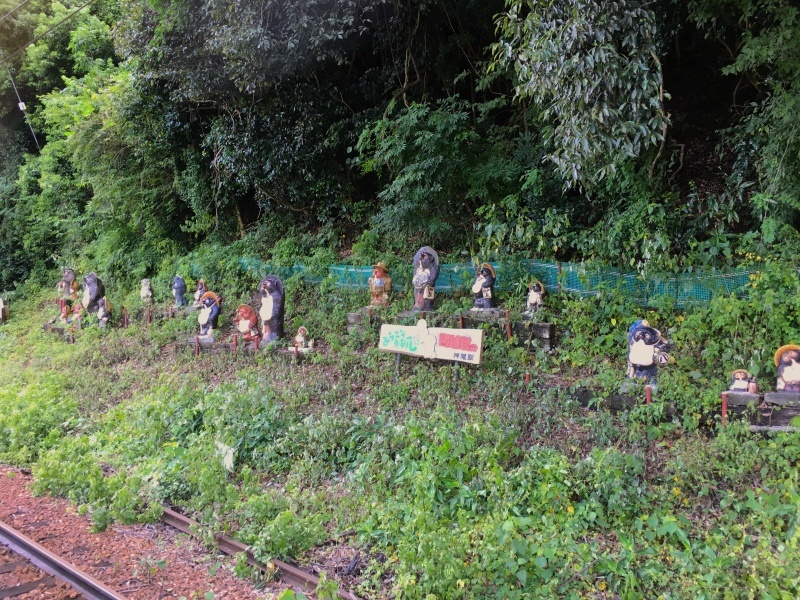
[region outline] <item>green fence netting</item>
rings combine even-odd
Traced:
[[[617,291],[643,305],[652,305],[667,300],[679,307],[707,303],[715,296],[734,294],[745,296],[752,271],[740,270],[655,275],[645,278],[636,273],[582,263],[552,263],[533,260],[522,260],[508,263],[491,263],[497,274],[496,288],[501,291],[522,293],[530,281],[537,278],[549,292],[564,292],[586,296],[596,296],[609,291]],[[338,287],[353,289],[367,289],[372,270],[371,266],[332,265],[327,268],[327,275],[300,265],[289,267],[273,266],[252,256],[239,259],[239,267],[246,273],[259,278],[271,273],[285,279],[296,275],[310,283],[319,283],[327,277]],[[435,290],[442,293],[467,292],[474,279],[476,266],[470,263],[441,264]],[[391,274],[394,288],[399,291],[409,290],[413,270],[410,265],[400,273],[396,268]]]

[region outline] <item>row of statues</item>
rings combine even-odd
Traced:
[[[628,330],[628,378],[641,380],[655,389],[657,382],[658,368],[670,362],[671,344],[663,336],[660,331],[652,327],[647,320],[636,320]],[[800,345],[789,344],[780,347],[774,354],[773,361],[777,371],[776,392],[800,393]],[[759,391],[757,378],[745,369],[736,369],[731,376],[729,391],[755,393]]]
[[[239,305],[233,320],[236,331],[248,342],[272,342],[284,337],[285,290],[281,279],[275,275],[268,275],[260,281],[257,291],[260,304],[258,311],[248,304]],[[659,366],[670,363],[671,343],[645,319],[634,321],[628,330],[628,378],[641,380],[656,389]],[[61,307],[61,321],[68,323],[87,314],[96,314],[100,327],[106,326],[111,318],[111,307],[105,295],[105,286],[95,273],[88,273],[82,280],[83,291],[78,302],[80,286],[73,270],[66,268],[57,286]],[[425,245],[414,256],[414,309],[421,311],[431,310],[438,270],[438,256],[434,250]],[[789,344],[779,348],[773,356],[778,373],[776,391],[800,393],[800,345]],[[196,286],[193,306],[199,310],[200,338],[213,340],[222,304],[222,297],[209,290],[204,280],[199,279]],[[494,267],[484,262],[478,269],[471,289],[474,296],[473,311],[495,308],[494,285],[496,278]],[[392,287],[388,266],[382,262],[374,264],[369,283],[372,306],[385,306],[390,303]],[[743,368],[732,373],[730,391],[754,393],[758,391],[757,379]],[[536,311],[542,304],[544,289],[540,282],[534,280],[529,287],[526,305],[529,311]],[[176,274],[171,287],[175,305],[180,307],[189,305],[186,297],[187,287],[184,278]],[[294,344],[302,351],[310,350],[306,328],[300,326]],[[140,296],[143,302],[152,303],[153,289],[149,279],[141,281]]]
[[[63,323],[70,323],[76,320],[80,320],[85,314],[96,314],[100,327],[105,327],[111,319],[111,309],[110,304],[105,296],[105,288],[103,283],[93,271],[82,278],[83,292],[78,303],[78,294],[80,287],[73,270],[66,268],[63,272],[62,278],[57,285],[57,291],[60,302],[60,318]]]
[[[430,246],[423,246],[416,253],[413,260],[413,269],[412,284],[414,292],[414,310],[427,312],[433,310],[433,301],[435,297],[435,287],[439,272],[439,256]],[[477,271],[471,289],[473,296],[473,311],[493,309],[497,307],[494,288],[496,280],[495,269],[488,263],[482,263]],[[389,305],[392,288],[392,282],[387,265],[381,261],[372,266],[373,272],[368,281],[371,297],[371,305],[377,307]],[[526,313],[531,314],[542,306],[545,290],[540,281],[534,280],[529,284],[526,302]]]
[[[422,246],[414,256],[412,284],[414,291],[414,311],[433,311],[433,301],[435,297],[435,287],[439,272],[439,258],[435,250],[428,246]],[[496,278],[495,269],[488,263],[483,263],[477,270],[474,283],[471,288],[474,296],[473,311],[497,308],[494,289]],[[376,307],[387,306],[391,303],[392,279],[389,275],[389,269],[385,262],[378,262],[372,266],[373,272],[368,281],[371,298],[370,305]],[[531,312],[537,310],[542,306],[545,290],[541,282],[535,280],[530,283],[527,295],[526,311]],[[171,287],[175,306],[182,307],[188,304],[185,297],[187,287],[184,278],[176,274]],[[141,280],[140,297],[143,303],[148,304],[153,302],[154,292],[150,278]],[[199,308],[201,296],[208,291],[203,279],[199,279],[194,296],[194,306]],[[276,276],[269,276],[274,278],[269,285],[283,287]]]
[[[800,393],[800,346],[792,344],[779,347],[772,358],[777,371],[776,392]],[[755,376],[744,369],[737,369],[732,373],[729,391],[758,393],[758,384]]]

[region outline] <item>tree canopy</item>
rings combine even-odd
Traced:
[[[665,269],[730,264],[749,251],[791,252],[796,242],[800,151],[797,123],[798,7],[787,0],[606,1],[566,0],[469,1],[457,4],[423,1],[294,0],[261,2],[98,0],[47,32],[82,4],[70,1],[32,0],[23,4],[0,0],[0,51],[5,58],[36,39],[7,62],[0,76],[0,135],[4,141],[0,186],[1,288],[18,283],[34,271],[70,262],[100,264],[106,275],[126,282],[154,272],[207,243],[242,241],[250,251],[268,257],[285,236],[344,255],[365,231],[379,235],[388,251],[421,241],[458,254],[515,253],[565,259],[590,259],[628,267]],[[21,113],[10,75],[27,109]]]

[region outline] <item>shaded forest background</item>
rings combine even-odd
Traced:
[[[571,0],[466,0],[462,2],[418,0],[291,0],[254,2],[207,0],[95,0],[84,8],[81,0],[0,0],[0,289],[8,289],[67,265],[97,272],[111,285],[130,288],[142,277],[170,278],[188,255],[216,262],[254,255],[277,264],[353,262],[360,265],[391,256],[408,257],[422,243],[441,249],[443,261],[521,257],[595,261],[645,273],[726,267],[768,256],[790,263],[800,250],[797,210],[800,204],[800,2],[784,0],[609,1]]]

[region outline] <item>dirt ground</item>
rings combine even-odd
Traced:
[[[91,517],[77,514],[76,508],[66,500],[48,497],[33,497],[27,489],[32,476],[17,469],[0,465],[0,520],[9,525],[131,600],[194,600],[272,600],[283,587],[273,582],[258,590],[250,581],[236,578],[232,573],[233,559],[204,548],[193,539],[161,523],[129,526],[113,525],[100,534],[91,532]],[[27,598],[44,598],[44,590],[30,592]],[[25,574],[17,573],[16,578]]]

